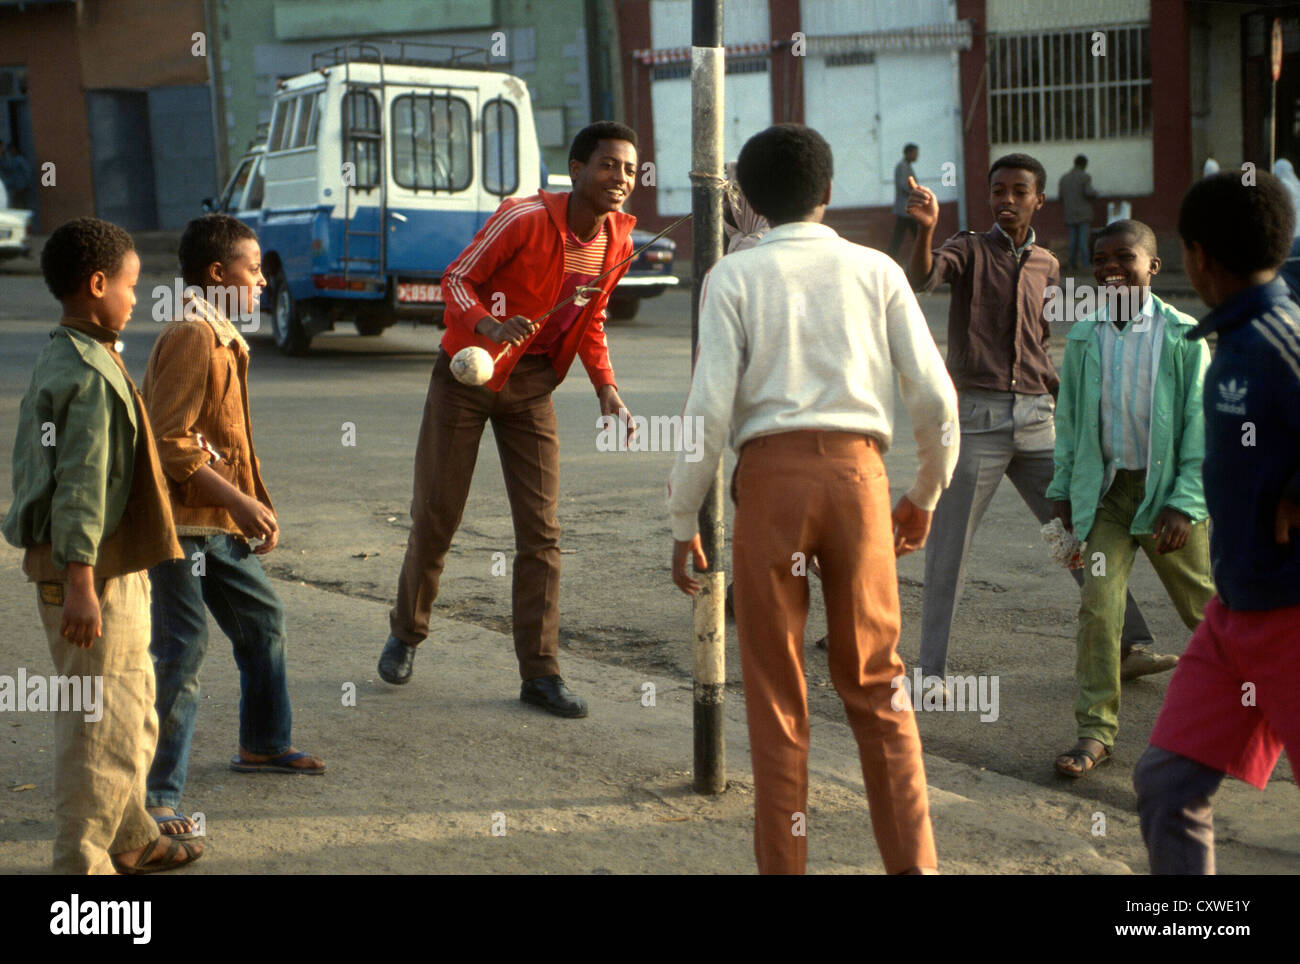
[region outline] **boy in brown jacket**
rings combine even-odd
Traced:
[[[205,605],[231,640],[241,679],[239,754],[230,763],[236,772],[323,774],[323,761],[291,747],[291,708],[285,666],[285,623],[282,606],[257,557],[273,550],[279,538],[277,521],[253,449],[247,386],[248,347],[239,330],[213,301],[232,306],[240,315],[251,316],[264,283],[256,233],[232,216],[213,214],[190,221],[182,237],[179,254],[186,292],[182,318],[160,334],[150,358],[143,391],[169,486],[176,528],[186,558],[151,569],[153,627],[151,648],[157,677],[158,749],[148,779],[148,804],[153,814],[165,817],[164,831],[184,836],[194,830],[192,822],[179,812],[199,696],[198,674],[207,644]]]

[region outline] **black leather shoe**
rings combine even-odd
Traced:
[[[588,710],[586,701],[569,690],[560,676],[552,675],[524,681],[521,687],[520,698],[523,702],[538,706],[556,715],[569,718],[577,718],[586,717]]]
[[[395,637],[390,635],[381,654],[378,665],[378,670],[382,679],[391,684],[398,685],[407,683],[411,677],[416,647],[408,645]]]

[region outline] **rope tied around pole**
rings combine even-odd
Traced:
[[[689,174],[690,180],[694,183],[720,187],[726,189],[729,180],[724,176],[710,172],[692,170]]]

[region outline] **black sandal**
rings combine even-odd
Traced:
[[[1081,741],[1070,750],[1056,757],[1055,768],[1059,774],[1074,779],[1078,779],[1097,767],[1109,761],[1112,755],[1111,750],[1103,745],[1100,758],[1082,745]],[[1076,770],[1061,766],[1061,758],[1067,758],[1078,764],[1082,769]]]

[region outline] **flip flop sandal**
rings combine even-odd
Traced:
[[[198,851],[188,842],[170,836],[161,836],[153,841],[131,865],[127,865],[115,856],[111,856],[111,861],[121,875],[140,875],[167,871],[193,863],[202,856],[203,851]],[[169,840],[169,846],[163,860],[153,863],[146,863],[154,853],[162,840]],[[177,850],[183,850],[185,855],[184,859],[178,859]]]
[[[175,840],[189,840],[196,839],[201,836],[197,831],[197,827],[190,818],[181,813],[173,807],[170,814],[155,814],[151,815],[158,825],[161,834]],[[180,833],[169,833],[163,829],[163,825],[181,821],[189,824],[193,829]]]
[[[1054,767],[1059,774],[1074,779],[1078,779],[1110,760],[1112,754],[1110,750],[1103,747],[1104,752],[1100,758],[1081,746],[1077,746],[1057,757],[1059,758]],[[1084,767],[1080,770],[1076,771],[1060,765],[1059,761],[1061,757],[1068,758]],[[1084,759],[1088,760],[1090,765],[1083,766]]]
[[[286,753],[266,761],[257,762],[247,761],[237,756],[232,759],[230,766],[233,771],[243,773],[274,773],[316,775],[323,774],[325,770],[324,766],[308,768],[291,766],[292,762],[311,756],[307,752],[300,751]]]

